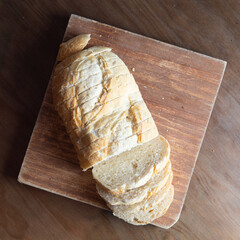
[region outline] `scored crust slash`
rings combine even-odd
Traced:
[[[149,223],[165,213],[173,200],[174,190],[172,183],[173,176],[170,159],[170,146],[166,139],[158,134],[158,130],[150,112],[145,103],[133,76],[123,61],[109,48],[101,46],[95,46],[85,49],[90,39],[90,34],[82,34],[61,44],[57,58],[57,63],[52,76],[52,84],[54,105],[64,123],[65,127],[76,150],[81,168],[85,171],[92,167],[93,178],[96,180],[97,190],[100,196],[104,199],[114,215],[132,224],[141,225]]]

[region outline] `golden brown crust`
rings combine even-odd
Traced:
[[[73,38],[68,41],[61,44],[60,43],[59,53],[58,51],[57,61],[61,61],[67,57],[68,57],[81,50],[87,45],[89,40],[90,40],[90,34],[82,34]]]

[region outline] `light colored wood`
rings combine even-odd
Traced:
[[[65,35],[64,41],[83,33],[91,33],[91,40],[88,46],[98,45],[111,47],[113,52],[117,53],[120,57],[132,71],[144,98],[155,120],[160,133],[169,140],[171,147],[171,158],[174,175],[173,183],[175,190],[174,200],[166,214],[152,223],[163,228],[170,228],[179,218],[195,163],[219,87],[226,66],[226,62],[186,50],[100,23],[95,21],[72,15],[69,21]],[[83,172],[76,166],[77,160],[76,155],[60,119],[52,106],[51,84],[49,84],[24,160],[19,177],[20,182],[87,203],[91,205],[106,209],[106,205],[96,192],[95,185],[91,175],[91,171]]]
[[[133,0],[129,1],[121,0],[102,0],[100,5],[98,0],[60,0],[53,2],[48,0],[34,1],[11,0],[0,3],[1,20],[0,57],[1,61],[0,78],[0,211],[0,240],[40,240],[44,239],[73,240],[94,240],[103,239],[107,240],[144,239],[158,240],[162,239],[175,240],[192,239],[197,240],[228,239],[239,240],[240,230],[240,185],[239,181],[240,171],[240,94],[239,68],[240,54],[240,6],[238,0],[221,1],[217,0],[205,1],[186,0],[152,1]],[[227,67],[194,171],[179,221],[172,228],[165,230],[151,225],[135,227],[120,220],[107,211],[26,185],[17,183],[17,178],[50,76],[56,57],[58,48],[66,28],[70,13],[74,13],[166,42],[222,59],[227,60]]]

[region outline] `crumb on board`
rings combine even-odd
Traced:
[[[147,88],[147,86],[144,86],[144,88]]]
[[[99,36],[100,37],[102,37],[101,33]]]
[[[168,132],[168,129],[165,130]]]
[[[135,72],[135,68],[134,67],[131,69],[134,73]]]
[[[162,100],[164,100],[164,97],[162,97]]]

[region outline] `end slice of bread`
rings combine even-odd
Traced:
[[[96,185],[97,190],[99,194],[108,204],[115,205],[131,205],[141,201],[145,198],[149,198],[154,194],[160,190],[167,182],[169,178],[169,174],[171,173],[171,164],[170,160],[169,160],[164,168],[164,169],[153,175],[151,179],[144,185],[140,187],[132,189],[126,190],[125,193],[121,194],[113,194],[110,192],[104,189],[101,185],[97,184]]]
[[[122,153],[118,155],[101,162],[94,166],[92,171],[93,177],[97,182],[99,184],[107,190],[114,194],[124,193],[126,190],[135,188],[140,187],[147,183],[153,175],[157,172],[161,171],[164,167],[168,161],[170,153],[170,146],[167,140],[163,136],[159,136],[144,144],[139,145],[132,149],[128,151]]]

